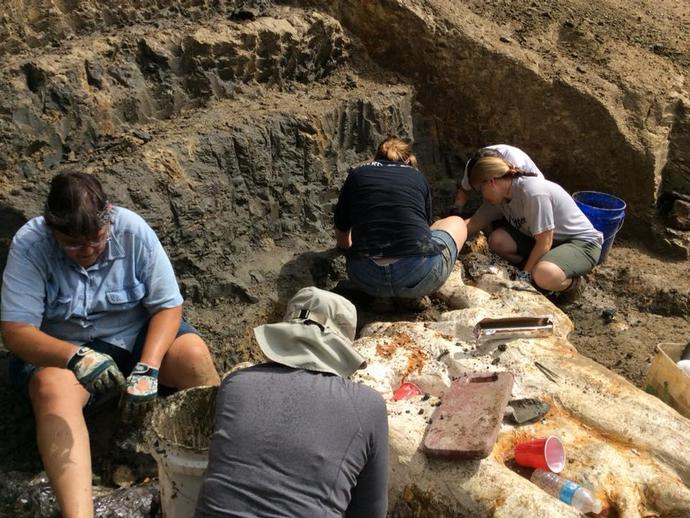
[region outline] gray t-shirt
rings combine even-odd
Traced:
[[[290,368],[272,362],[237,371],[224,379],[217,397],[214,431],[211,441],[208,467],[199,497],[195,517],[325,517],[340,518],[345,511],[348,517],[385,517],[387,510],[388,458],[388,430],[386,405],[382,397],[373,389],[333,375]]]
[[[531,237],[548,230],[554,230],[554,242],[560,242],[578,240],[603,244],[603,234],[595,228],[579,208],[571,196],[559,184],[537,177],[518,177],[513,180],[512,187],[511,200],[499,205],[501,212],[511,225],[523,233]]]

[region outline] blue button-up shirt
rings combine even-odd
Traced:
[[[137,335],[152,314],[162,309],[176,307],[183,302],[171,264],[155,233],[140,216],[124,208],[114,207],[109,240],[104,251],[94,265],[84,268],[66,256],[42,217],[33,218],[18,231],[13,239],[3,277],[0,320],[4,321],[21,322],[35,326],[51,336],[79,345],[97,339],[131,351]]]

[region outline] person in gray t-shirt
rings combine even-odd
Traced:
[[[465,165],[464,173],[458,185],[453,208],[454,213],[462,212],[469,200],[472,189],[469,180],[469,176],[478,159],[489,156],[501,158],[516,168],[524,172],[535,173],[539,178],[544,176],[532,159],[523,151],[516,147],[504,144],[496,144],[479,149],[468,159]],[[497,207],[487,203],[482,203],[480,207],[466,220],[468,236],[472,236],[478,231],[487,229],[492,222],[502,218],[500,211]]]
[[[598,262],[603,241],[603,234],[595,229],[568,193],[557,184],[515,167],[504,159],[496,157],[483,157],[478,159],[470,174],[471,185],[480,192],[484,201],[498,208],[510,225],[493,230],[489,237],[489,248],[515,265],[521,265],[523,278],[531,278],[537,286],[543,290],[553,292],[574,292],[579,286],[581,276],[591,271]]]
[[[345,379],[364,364],[364,360],[352,347],[356,324],[356,310],[350,302],[336,294],[310,287],[302,289],[290,300],[284,322],[254,328],[256,339],[269,362],[234,372],[223,379],[217,398],[214,430],[209,451],[209,463],[202,485],[195,514],[196,518],[215,517],[358,517],[385,518],[387,511],[388,471],[388,430],[386,405],[381,395],[371,388]]]

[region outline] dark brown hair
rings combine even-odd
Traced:
[[[90,237],[96,235],[109,218],[109,203],[100,183],[95,177],[89,174],[74,172],[59,173],[52,179],[50,191],[45,204],[44,213],[45,222],[50,228],[74,237]]]

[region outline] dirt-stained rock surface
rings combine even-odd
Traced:
[[[570,340],[581,352],[642,386],[654,344],[664,341],[689,341],[690,283],[685,276],[690,246],[687,217],[690,188],[690,33],[690,10],[686,1],[662,0],[521,0],[517,1],[369,0],[220,0],[94,1],[17,0],[4,5],[0,27],[0,269],[3,265],[12,235],[28,219],[40,213],[50,178],[58,171],[76,169],[98,174],[114,202],[137,211],[154,227],[172,260],[186,300],[186,316],[206,337],[220,371],[256,355],[250,332],[254,325],[280,316],[288,298],[301,286],[312,284],[331,289],[343,278],[344,260],[332,247],[332,208],[349,166],[367,157],[380,139],[389,134],[412,135],[421,168],[432,182],[436,214],[444,215],[466,158],[478,146],[504,142],[524,148],[546,174],[572,192],[586,189],[614,193],[628,202],[626,222],[608,261],[591,273],[583,299],[564,308],[576,325]],[[7,417],[0,425],[0,488],[10,515],[51,515],[55,509],[40,473],[30,413],[2,378],[0,408]],[[375,304],[365,298],[358,301],[362,320],[435,320],[444,309],[437,301],[423,312]],[[134,461],[107,454],[112,446],[105,433],[94,445],[96,483],[112,487],[114,471]],[[132,497],[131,517],[157,510],[155,499],[145,491]],[[127,477],[135,482],[145,481],[151,467],[144,462]],[[93,423],[108,431],[113,422]]]
[[[395,516],[559,517],[580,516],[580,512],[554,499],[545,498],[543,492],[525,479],[531,474],[514,465],[515,444],[531,437],[559,436],[565,445],[568,462],[560,475],[588,487],[602,503],[601,516],[632,518],[643,516],[684,516],[690,507],[689,469],[687,451],[690,446],[690,422],[657,398],[647,394],[593,360],[580,355],[565,338],[573,329],[571,320],[532,288],[510,280],[511,271],[485,254],[473,253],[462,256],[463,274],[457,268],[436,295],[449,306],[435,322],[377,322],[365,327],[355,345],[368,361],[365,369],[356,373],[354,378],[372,386],[389,399],[391,501]],[[474,377],[474,383],[486,383],[487,401],[500,399],[500,372],[513,372],[512,397],[536,397],[552,406],[546,415],[532,424],[516,426],[509,418],[503,420],[497,442],[488,456],[480,461],[459,458],[447,450],[471,448],[479,430],[492,419],[484,412],[464,414],[464,410],[482,405],[481,400],[466,393],[462,411],[450,417],[443,408],[449,394]],[[524,315],[553,315],[553,333],[518,337],[487,335],[477,341],[473,332],[479,318]],[[393,402],[390,397],[403,381],[411,381],[420,387],[425,394]],[[422,446],[439,447],[429,440],[431,428],[445,428],[447,443],[433,458]],[[448,440],[456,433],[464,439],[457,442]],[[497,388],[489,397],[488,383]]]

